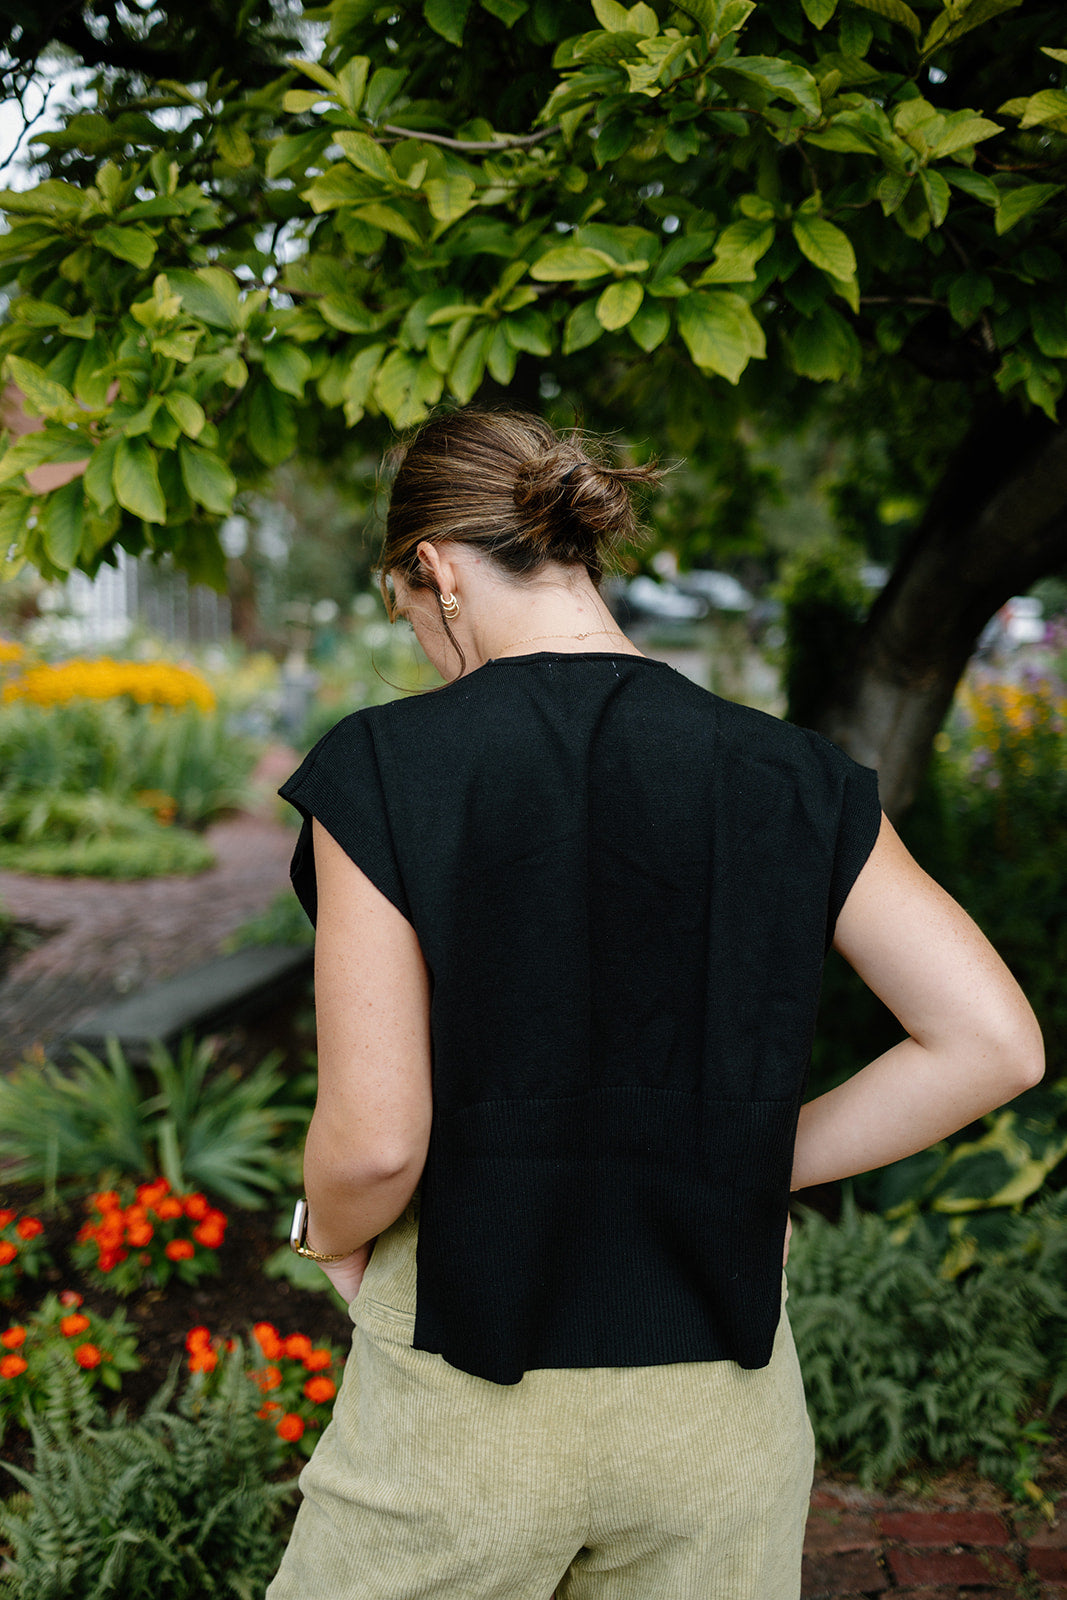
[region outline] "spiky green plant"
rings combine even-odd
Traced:
[[[245,1074],[232,1067],[215,1071],[212,1043],[185,1038],[173,1054],[161,1046],[153,1048],[147,1069],[155,1088],[146,1090],[115,1041],[109,1041],[103,1059],[77,1046],[76,1063],[68,1072],[49,1062],[26,1061],[0,1083],[0,1161],[11,1180],[40,1186],[51,1204],[61,1186],[164,1175],[177,1192],[200,1188],[231,1204],[254,1207],[295,1178],[295,1144],[308,1119],[307,1107],[285,1103],[286,1080],[273,1054]]]

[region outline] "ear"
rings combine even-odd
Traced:
[[[423,570],[432,580],[440,595],[450,595],[455,593],[455,567],[439,547],[427,541],[422,541],[418,544],[416,552]]]

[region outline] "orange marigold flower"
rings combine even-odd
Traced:
[[[188,1362],[188,1367],[191,1372],[200,1372],[209,1373],[215,1370],[218,1362],[218,1354],[210,1348],[192,1350]]]
[[[89,1198],[88,1204],[102,1214],[121,1210],[121,1201],[117,1192],[113,1190],[108,1190],[92,1194]]]
[[[126,1235],[128,1243],[135,1248],[141,1248],[150,1243],[154,1235],[154,1230],[150,1222],[144,1221],[128,1225]]]
[[[264,1420],[270,1420],[282,1410],[281,1402],[273,1401],[266,1401],[257,1413],[257,1418]]]
[[[273,1325],[267,1322],[261,1322],[254,1325],[253,1333],[265,1357],[269,1360],[274,1360],[283,1353],[282,1343],[276,1330]]]
[[[195,1247],[189,1239],[173,1239],[165,1247],[165,1254],[170,1260],[175,1262],[188,1259],[195,1255]]]
[[[83,1296],[76,1291],[68,1289],[61,1292],[58,1298],[61,1305],[68,1308],[76,1308],[81,1306],[83,1302]]]
[[[280,1437],[288,1442],[296,1442],[301,1438],[305,1430],[305,1424],[299,1416],[293,1413],[285,1413],[277,1425],[276,1432]]]
[[[263,1392],[269,1392],[281,1386],[283,1380],[280,1369],[274,1365],[269,1365],[263,1369],[253,1373],[254,1379]]]
[[[5,1240],[0,1240],[0,1266],[4,1266],[10,1264],[17,1256],[17,1247],[9,1241]]]
[[[16,1231],[22,1239],[28,1241],[40,1235],[44,1230],[42,1222],[35,1217],[25,1216],[16,1223]]]
[[[76,1236],[77,1243],[84,1243],[95,1237],[95,1226],[90,1222],[86,1222],[80,1228]]]
[[[94,1232],[98,1244],[102,1250],[116,1250],[121,1246],[125,1233],[125,1225],[124,1220],[120,1214],[114,1214],[101,1223]]]
[[[136,1192],[138,1203],[145,1208],[153,1207],[171,1191],[167,1179],[160,1178],[150,1183],[139,1185]]]
[[[95,1368],[100,1365],[102,1354],[98,1346],[92,1343],[83,1343],[74,1350],[74,1358],[78,1365],[87,1370]]]
[[[11,1379],[19,1376],[27,1370],[28,1363],[22,1356],[15,1354],[10,1354],[0,1359],[0,1378]]]
[[[175,1196],[166,1196],[157,1202],[154,1207],[156,1214],[160,1220],[171,1220],[181,1217],[183,1213],[182,1203]]]
[[[90,1326],[90,1320],[86,1315],[76,1312],[63,1317],[60,1322],[60,1330],[65,1337],[74,1337],[86,1331]]]
[[[26,1337],[26,1328],[21,1325],[12,1325],[0,1335],[0,1345],[9,1350],[16,1350],[22,1346]]]
[[[303,1360],[312,1352],[312,1342],[307,1335],[298,1333],[288,1336],[284,1341],[284,1352],[286,1356],[296,1359]]]
[[[0,1229],[9,1225],[14,1219],[16,1214],[14,1210],[9,1208],[4,1208],[0,1210]]]
[[[317,1348],[311,1350],[309,1354],[304,1357],[303,1364],[306,1370],[314,1372],[319,1371],[331,1365],[332,1359],[332,1352],[327,1348]]]
[[[202,1193],[196,1192],[184,1197],[183,1203],[186,1216],[195,1221],[203,1221],[207,1216],[211,1208],[207,1199]]]
[[[128,1251],[112,1248],[100,1250],[97,1265],[99,1272],[106,1274],[113,1270],[118,1263],[126,1259]]]
[[[210,1249],[218,1249],[224,1241],[224,1228],[217,1228],[209,1220],[199,1224],[193,1231],[193,1238],[200,1244]]]
[[[211,1344],[211,1335],[209,1329],[205,1326],[201,1325],[190,1329],[186,1336],[185,1342],[187,1350],[192,1352],[209,1348]]]
[[[335,1383],[329,1378],[322,1376],[315,1376],[307,1380],[303,1386],[303,1394],[311,1401],[317,1403],[324,1403],[333,1399],[337,1391]]]

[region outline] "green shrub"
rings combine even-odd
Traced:
[[[266,910],[239,927],[226,943],[227,952],[252,946],[281,945],[314,945],[314,929],[293,892],[287,889],[274,898]]]
[[[786,565],[777,591],[784,608],[783,622],[786,636],[784,655],[784,680],[790,721],[809,726],[821,703],[827,680],[836,676],[859,632],[868,597],[859,573],[862,553],[858,547],[839,541],[825,542],[803,549]]]
[[[309,1116],[307,1108],[282,1099],[287,1086],[275,1056],[269,1056],[244,1075],[232,1067],[213,1072],[214,1047],[185,1039],[174,1056],[160,1045],[151,1052],[147,1073],[154,1086],[146,1090],[113,1040],[103,1059],[75,1046],[76,1066],[64,1072],[50,1062],[25,1062],[0,1081],[0,1158],[11,1180],[41,1186],[53,1200],[58,1187],[79,1184],[96,1188],[128,1178],[149,1180],[161,1172],[177,1193],[199,1188],[235,1205],[258,1207],[270,1193],[295,1184],[299,1173],[293,1128],[303,1131]]]
[[[34,1470],[7,1467],[27,1492],[22,1504],[0,1510],[0,1531],[12,1547],[12,1565],[0,1591],[16,1600],[197,1600],[226,1596],[257,1600],[278,1564],[284,1540],[282,1505],[295,1485],[268,1481],[271,1445],[256,1415],[261,1399],[237,1360],[230,1364],[215,1398],[186,1393],[172,1409],[174,1381],[168,1382],[136,1422],[120,1414],[108,1423],[57,1384],[45,1417],[33,1423]]]
[[[790,1312],[819,1451],[825,1460],[857,1473],[865,1484],[884,1483],[916,1461],[946,1467],[972,1459],[980,1472],[1023,1492],[1033,1471],[1031,1411],[1038,1405],[1049,1412],[1067,1390],[1067,1194],[1060,1193],[1014,1219],[1012,1238],[998,1256],[952,1279],[942,1276],[942,1248],[919,1221],[902,1244],[885,1218],[860,1211],[848,1197],[838,1225],[809,1211],[795,1230],[789,1265]]]
[[[0,869],[50,876],[87,876],[122,881],[175,874],[192,875],[209,869],[216,861],[212,850],[199,838],[182,830],[153,828],[149,831],[97,838],[76,839],[66,843],[44,843],[32,845],[0,843]]]
[[[0,1366],[0,1439],[11,1421],[26,1424],[34,1417],[48,1412],[53,1403],[57,1381],[68,1396],[80,1389],[90,1394],[98,1384],[118,1392],[124,1374],[138,1370],[141,1363],[136,1351],[137,1338],[120,1309],[107,1318],[83,1306],[81,1297],[68,1291],[61,1296],[49,1293],[24,1323],[15,1323],[4,1330],[4,1353]]]

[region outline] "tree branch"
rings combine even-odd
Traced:
[[[457,150],[492,152],[533,145],[560,131],[560,124],[556,123],[538,133],[522,136],[505,136],[495,141],[466,141],[428,132],[402,128],[396,125],[382,124],[382,131],[400,138],[421,140]]]

